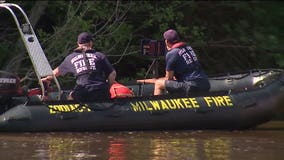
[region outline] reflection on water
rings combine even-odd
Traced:
[[[139,132],[96,132],[74,133],[67,132],[63,133],[0,133],[0,153],[1,159],[30,159],[73,160],[89,159],[108,160],[135,160],[140,159],[145,160],[147,159],[154,160],[229,160],[250,159],[265,160],[269,159],[278,160],[283,159],[284,155],[284,122],[280,122],[282,128],[277,130],[274,128],[260,128],[252,130],[240,131],[181,131]]]
[[[230,151],[231,147],[231,140],[230,140],[227,138],[214,138],[210,140],[205,140],[204,143],[204,150],[206,158],[207,159],[221,159],[223,160],[230,159],[230,155],[231,155]]]

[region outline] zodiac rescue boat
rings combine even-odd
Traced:
[[[126,85],[132,90],[134,96],[123,98],[101,99],[95,100],[91,102],[79,102],[66,100],[58,82],[45,55],[26,15],[19,5],[8,3],[1,3],[0,9],[6,9],[12,14],[24,43],[27,49],[40,85],[40,90],[29,89],[28,91],[24,91],[19,84],[19,78],[11,73],[4,72],[0,72],[0,132],[44,132],[67,131],[106,131],[161,130],[184,129],[192,130],[195,129],[213,129],[230,130],[251,128],[268,121],[274,117],[278,110],[284,103],[284,73],[282,69],[257,69],[235,73],[226,73],[213,76],[210,76],[210,80],[211,88],[209,92],[200,92],[188,95],[184,95],[180,94],[174,95],[169,94],[161,96],[153,96],[153,84],[147,84],[152,79],[147,79],[139,80],[135,83]],[[44,86],[40,79],[49,75],[54,77],[58,92],[49,92]],[[25,22],[20,23],[14,11],[16,10],[25,17]],[[48,92],[48,100],[42,99],[45,95]]]

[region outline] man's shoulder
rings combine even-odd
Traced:
[[[66,59],[73,59],[71,58],[75,57],[81,53],[75,52],[71,52],[70,54],[66,56]]]
[[[105,54],[101,52],[97,51],[92,54],[94,54],[99,57],[104,58],[105,56]]]
[[[104,53],[97,51],[92,52],[95,54],[105,55],[104,54]]]
[[[180,49],[181,48],[175,48],[171,49],[170,51],[168,51],[166,55],[169,56],[176,56]]]

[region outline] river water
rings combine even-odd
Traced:
[[[187,130],[177,131],[154,131],[120,132],[85,132],[77,133],[71,132],[37,133],[0,133],[0,154],[1,160],[71,160],[148,160],[255,160],[284,160],[284,121],[271,121],[254,129],[239,131],[191,131]]]

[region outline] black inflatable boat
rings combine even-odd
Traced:
[[[221,75],[217,77],[211,77],[210,82],[213,87],[211,91],[206,93],[197,93],[193,95],[174,95],[152,96],[153,90],[153,85],[149,84],[144,84],[128,85],[134,92],[136,97],[127,98],[107,99],[84,103],[79,103],[72,101],[57,100],[51,101],[43,101],[37,97],[41,95],[26,96],[2,97],[1,100],[0,131],[16,132],[21,131],[91,131],[140,130],[202,129],[222,129],[229,130],[250,128],[271,120],[277,112],[278,109],[284,105],[284,75],[282,70],[270,69],[272,70],[258,70],[235,74],[227,75]]]
[[[40,85],[40,89],[24,89],[20,86],[18,77],[6,72],[0,72],[0,132],[43,132],[66,131],[87,131],[158,130],[187,129],[191,130],[196,129],[223,129],[227,130],[244,129],[250,128],[271,120],[280,107],[284,106],[284,74],[282,69],[258,69],[237,73],[226,73],[210,77],[211,88],[209,92],[198,93],[187,95],[173,95],[169,94],[161,96],[153,96],[153,84],[147,84],[148,79],[136,81],[137,83],[127,85],[134,93],[135,97],[93,100],[92,102],[79,102],[64,100],[64,95],[56,78],[53,74],[52,70],[29,21],[23,10],[17,4],[1,3],[0,9],[5,9],[9,11],[14,19],[33,65]],[[57,88],[56,92],[48,92],[42,83],[41,78],[47,76],[53,76]],[[16,13],[22,14],[25,20],[18,21]],[[48,98],[44,99],[46,93]]]

